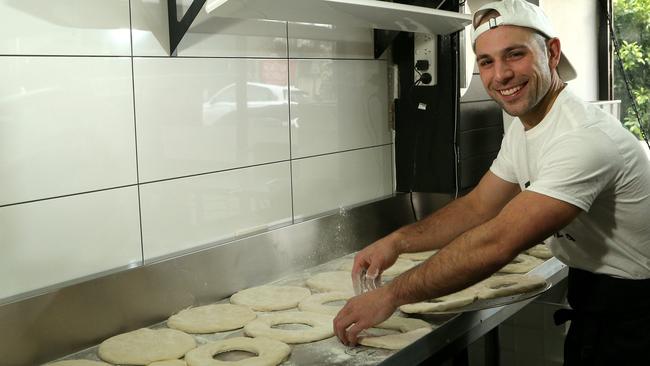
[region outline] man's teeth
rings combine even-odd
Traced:
[[[499,90],[499,91],[502,95],[507,96],[511,95],[519,91],[522,87],[523,86],[519,86],[509,89]]]

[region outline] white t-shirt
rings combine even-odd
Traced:
[[[546,241],[553,254],[567,265],[596,273],[608,274],[616,277],[638,279],[650,278],[650,163],[637,139],[612,116],[596,107],[582,101],[565,88],[558,96],[550,111],[538,125],[526,132],[519,118],[515,119],[505,135],[500,152],[490,168],[493,173],[504,180],[519,184],[522,190],[532,191],[564,201],[579,207],[582,211],[574,221]]]

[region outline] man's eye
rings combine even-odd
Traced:
[[[523,56],[524,53],[520,51],[516,51],[518,52],[513,52],[509,53],[509,57],[514,58]]]
[[[479,62],[479,66],[485,66],[490,64],[492,62],[488,60],[480,60]]]

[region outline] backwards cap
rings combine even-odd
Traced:
[[[509,25],[530,28],[540,33],[547,38],[556,38],[557,34],[549,19],[539,7],[523,0],[504,0],[489,3],[481,7],[474,13],[472,31],[472,46],[475,50],[476,41],[483,33],[497,27],[504,25]],[[576,78],[577,74],[575,70],[563,52],[558,65],[558,72],[564,81],[568,81]],[[497,11],[499,15],[482,24],[480,24],[484,16],[492,10]]]

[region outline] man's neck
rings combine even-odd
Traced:
[[[524,115],[520,116],[519,118],[523,124],[526,131],[531,129],[539,124],[549,112],[553,105],[557,97],[564,88],[566,84],[558,77],[554,77],[549,90],[539,103]]]

